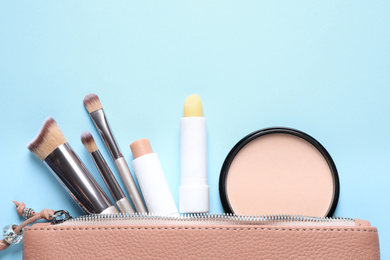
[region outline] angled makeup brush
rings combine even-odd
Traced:
[[[113,134],[102,107],[100,100],[96,94],[87,94],[84,99],[84,104],[86,108],[89,113],[91,118],[99,132],[109,151],[113,159],[123,181],[130,196],[132,202],[135,207],[137,212],[143,213],[147,212],[146,207],[141,197],[127,163],[124,158],[118,145]]]
[[[75,153],[67,142],[64,136],[56,122],[53,118],[49,118],[45,122],[38,136],[26,147],[47,166],[57,178],[64,187],[87,214],[93,213],[96,214],[105,214],[118,213],[118,211],[101,188],[93,178],[87,169]]]
[[[133,209],[122,190],[115,178],[106,162],[98,149],[93,137],[91,133],[85,130],[81,135],[81,140],[83,144],[87,150],[90,154],[93,160],[95,165],[99,172],[106,185],[115,201],[121,213],[134,213]]]

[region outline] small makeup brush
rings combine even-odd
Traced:
[[[93,160],[95,165],[99,172],[106,185],[115,201],[121,213],[134,213],[133,209],[122,190],[120,186],[115,178],[106,162],[98,149],[93,137],[91,133],[85,130],[81,135],[81,140],[83,144],[87,150],[90,154]]]
[[[139,192],[129,168],[127,163],[124,158],[118,145],[113,134],[102,107],[100,100],[96,94],[87,94],[84,99],[84,104],[101,136],[107,147],[113,159],[121,177],[124,183],[129,194],[130,198],[134,205],[137,212],[146,213],[147,211],[146,207]]]
[[[75,153],[67,142],[64,136],[56,122],[53,118],[49,118],[45,122],[38,136],[26,147],[47,166],[57,178],[64,187],[87,214],[93,213],[96,214],[105,214],[118,213],[118,211],[101,188],[93,178],[82,162]]]

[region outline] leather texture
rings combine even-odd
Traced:
[[[167,259],[318,259],[379,259],[380,255],[377,229],[370,226],[368,222],[356,220],[357,225],[353,227],[332,227],[328,226],[318,227],[242,225],[226,226],[171,226],[167,225],[139,226],[125,225],[101,226],[52,226],[45,224],[37,224],[25,228],[23,247],[24,259]]]

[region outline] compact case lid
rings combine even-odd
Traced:
[[[233,213],[243,215],[272,215],[281,214],[304,215],[324,217],[333,215],[337,205],[339,194],[339,180],[336,167],[331,157],[324,147],[314,138],[303,132],[289,128],[266,128],[252,133],[240,140],[232,149],[225,160],[221,170],[219,188],[222,205],[227,213]]]

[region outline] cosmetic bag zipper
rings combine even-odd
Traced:
[[[19,225],[8,225],[4,228],[3,233],[4,239],[0,241],[0,251],[6,249],[9,245],[18,243],[22,240],[23,228],[29,224],[31,224],[38,220],[45,219],[51,222],[33,224],[41,226],[100,226],[157,226],[161,225],[168,226],[246,226],[284,226],[300,228],[309,227],[343,227],[370,226],[369,222],[357,219],[338,217],[316,217],[292,215],[279,215],[249,216],[229,214],[205,214],[185,214],[181,215],[165,216],[148,213],[105,214],[107,215],[99,214],[86,215],[74,218],[65,210],[54,211],[45,209],[38,213],[30,208],[25,207],[24,203],[15,202],[18,214],[26,218],[26,221]]]
[[[330,226],[351,226],[362,225],[361,221],[356,219],[341,217],[317,217],[297,215],[270,215],[254,216],[240,215],[221,213],[214,213],[162,215],[150,213],[128,213],[106,214],[97,214],[85,215],[74,218],[73,219],[66,210],[55,211],[55,217],[51,220],[51,225],[70,226],[83,226],[116,225],[167,225],[178,226],[176,225],[186,226],[201,225],[206,226],[210,225],[214,226],[223,225],[256,225],[279,226],[314,227],[319,226],[323,227]]]
[[[71,226],[83,226],[116,225],[159,225],[186,226],[201,225],[206,226],[210,225],[214,226],[223,225],[257,225],[280,226],[312,227],[319,226],[325,227],[328,226],[357,226],[355,219],[338,217],[334,218],[325,218],[304,216],[288,215],[253,216],[248,216],[228,214],[186,214],[178,216],[162,216],[149,213],[145,214],[132,213],[130,214],[123,214],[101,215],[96,214],[92,215],[87,215],[75,218],[63,219],[63,223],[52,223],[52,225]]]

